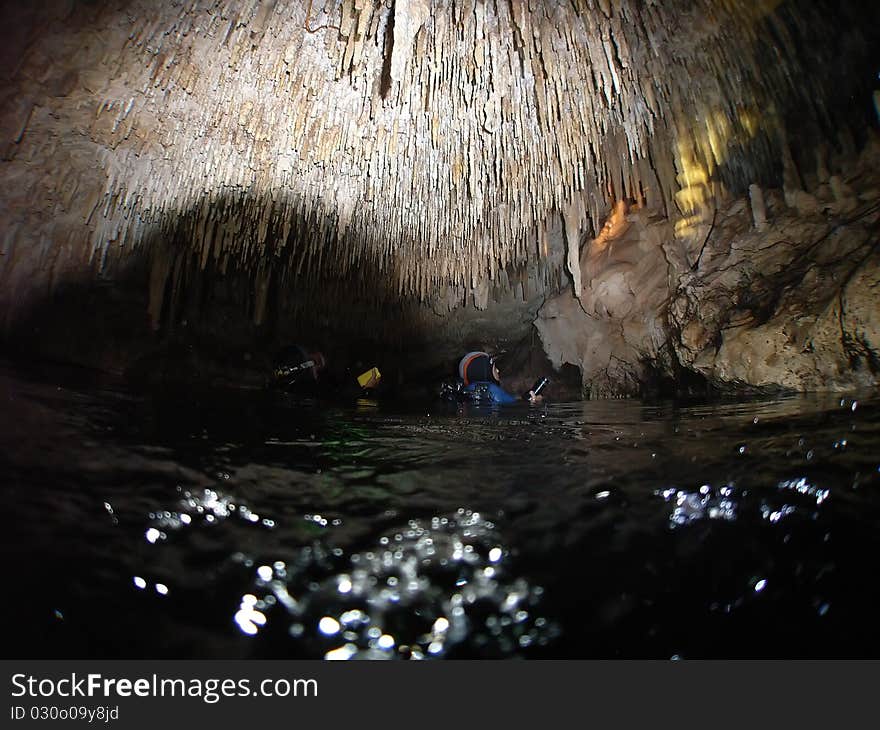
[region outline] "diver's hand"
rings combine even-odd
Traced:
[[[530,395],[528,399],[530,403],[538,403],[543,400],[543,396],[539,394],[540,395],[535,395],[534,391],[529,391],[528,395]]]

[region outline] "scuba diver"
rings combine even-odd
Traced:
[[[320,373],[326,366],[326,361],[322,352],[310,350],[298,345],[293,345],[283,349],[276,355],[270,381],[270,386],[276,389],[292,392],[302,392],[307,393],[316,392]]]
[[[509,404],[527,400],[531,403],[539,402],[544,398],[539,392],[549,380],[542,378],[531,390],[520,398],[509,393],[502,388],[500,383],[501,377],[497,363],[498,356],[493,356],[481,351],[475,351],[466,354],[459,363],[458,370],[459,380],[454,386],[444,384],[441,396],[447,399],[470,400],[478,403]]]

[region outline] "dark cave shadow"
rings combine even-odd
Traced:
[[[244,265],[227,252],[201,263],[199,252],[190,245],[196,222],[205,210],[219,221],[251,218],[266,205],[275,213],[281,206],[269,196],[222,195],[199,201],[177,213],[166,227],[150,226],[134,252],[111,242],[104,268],[94,276],[80,272],[58,282],[51,291],[38,296],[16,318],[0,340],[0,352],[12,359],[38,358],[119,373],[134,383],[200,382],[205,384],[262,387],[276,351],[295,342],[323,351],[328,358],[328,378],[338,383],[376,365],[383,374],[383,389],[389,390],[405,381],[408,364],[423,356],[429,339],[417,315],[418,299],[399,295],[388,273],[363,257],[345,274],[339,273],[336,262],[366,248],[354,220],[342,242],[330,238],[336,219],[294,219],[283,241],[280,223],[269,224],[265,250]],[[254,318],[261,283],[266,302],[263,318]],[[309,240],[314,251],[322,230],[325,237],[321,259],[309,255]],[[151,318],[151,287],[154,313]]]

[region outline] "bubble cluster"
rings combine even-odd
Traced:
[[[691,492],[675,488],[655,491],[655,494],[674,505],[669,521],[670,528],[681,527],[704,519],[734,521],[742,510],[742,499],[747,492],[736,493],[734,485],[727,484],[719,488],[704,484],[697,491]],[[830,490],[813,485],[804,477],[781,480],[776,485],[776,492],[770,493],[761,499],[758,508],[761,518],[773,524],[798,511],[798,505],[784,503],[779,505],[777,494],[794,493],[800,497],[809,498],[809,502],[815,501],[815,506],[820,506],[830,497]]]
[[[666,501],[674,503],[674,507],[669,519],[670,527],[674,528],[690,524],[696,521],[707,519],[730,521],[735,521],[737,514],[737,507],[733,492],[733,487],[729,484],[717,489],[706,483],[694,492],[672,488],[656,492]]]
[[[405,528],[382,536],[373,548],[350,554],[347,560],[331,560],[332,552],[315,545],[300,552],[293,565],[279,561],[256,568],[255,591],[244,596],[235,620],[244,632],[253,635],[265,625],[254,620],[254,611],[261,612],[276,605],[284,609],[280,619],[289,622],[288,634],[310,653],[328,659],[443,658],[457,651],[459,655],[509,657],[531,646],[545,645],[559,633],[556,627],[540,614],[542,589],[512,574],[509,551],[500,543],[494,525],[475,511],[460,509],[455,515],[410,520]]]
[[[168,536],[167,532],[188,527],[196,523],[215,524],[233,516],[247,523],[257,524],[271,529],[275,527],[275,520],[268,518],[264,518],[254,512],[246,504],[234,502],[231,497],[209,488],[191,491],[179,489],[182,493],[179,510],[158,511],[149,513],[150,525],[145,532],[145,539],[152,544],[166,540]]]
[[[806,478],[802,477],[796,479],[784,480],[778,483],[777,488],[780,490],[790,490],[802,495],[814,497],[817,505],[821,505],[830,495],[830,490],[820,488],[808,482]]]

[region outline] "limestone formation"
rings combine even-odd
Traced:
[[[844,198],[827,190],[811,216],[788,206],[779,191],[768,191],[771,214],[761,233],[755,228],[745,200],[730,200],[701,244],[701,253],[691,266],[681,254],[667,222],[652,222],[644,211],[631,211],[612,237],[596,238],[585,253],[581,268],[590,271],[582,298],[583,311],[572,297],[564,294],[548,301],[535,321],[549,357],[557,367],[566,362],[580,367],[586,396],[634,395],[642,391],[646,381],[658,374],[672,378],[680,365],[704,376],[707,382],[728,390],[752,389],[805,391],[875,388],[880,384],[880,192],[880,145],[873,143],[850,172],[853,188],[841,179],[837,188],[850,191]],[[856,198],[857,184],[865,190]]]
[[[581,369],[585,395],[591,397],[637,395],[650,370],[670,370],[669,338],[664,318],[668,299],[667,268],[662,242],[673,235],[672,226],[666,221],[652,223],[646,210],[627,211],[626,205],[618,205],[598,236],[585,246],[580,262],[584,285],[579,302],[567,292],[548,300],[539,312],[535,323],[548,357],[556,368],[569,363]]]
[[[753,184],[749,186],[749,195],[751,206],[754,225],[757,231],[763,231],[766,227],[766,208],[763,193],[759,185]]]

